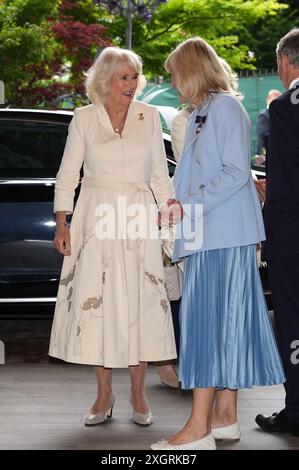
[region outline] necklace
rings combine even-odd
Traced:
[[[120,134],[124,126],[124,119],[126,118],[121,117],[120,119],[119,117],[113,121],[112,119],[112,124],[114,132]]]
[[[113,123],[112,119],[111,121],[114,132],[120,134],[121,132],[122,127],[121,122],[119,119],[117,121],[116,119]]]
[[[106,110],[110,119],[110,120],[114,133],[121,135],[121,133],[124,127],[127,113],[127,109],[119,111],[120,112],[114,113],[109,113],[109,111],[106,106]]]

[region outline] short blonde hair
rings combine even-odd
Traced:
[[[176,87],[183,98],[192,106],[198,106],[204,99],[208,95],[213,92],[232,92],[228,74],[224,69],[214,49],[203,39],[199,37],[194,37],[184,41],[169,55],[165,63],[166,70],[171,73],[175,73]]]
[[[133,73],[137,73],[139,74],[137,87],[135,95],[136,97],[141,91],[146,83],[145,77],[142,73],[142,59],[135,53],[133,51],[116,47],[106,47],[97,58],[91,68],[86,72],[86,87],[87,95],[93,103],[98,103],[105,104],[111,81],[114,75],[125,65],[129,66]]]

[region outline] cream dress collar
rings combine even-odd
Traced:
[[[96,104],[98,118],[101,125],[108,131],[114,134],[117,134],[114,130],[108,114],[103,104]],[[133,100],[129,106],[127,115],[124,127],[122,132],[122,136],[125,133],[129,125],[134,119],[137,115],[136,106],[134,101]]]

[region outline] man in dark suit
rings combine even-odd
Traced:
[[[281,411],[270,416],[260,415],[256,416],[256,422],[264,431],[273,432],[289,432],[299,437],[299,27],[292,30],[279,41],[277,49],[278,74],[287,91],[272,102],[269,109],[270,117],[270,136],[267,167],[265,213],[266,241],[263,248],[264,258],[267,262],[274,310],[277,336],[280,352],[286,376],[285,389],[286,394],[285,403],[285,408]],[[261,186],[259,193],[261,197],[263,182],[258,182]]]
[[[282,94],[276,89],[271,89],[268,93],[266,100],[267,107],[259,113],[257,120],[257,140],[258,138],[257,147],[257,154],[260,155],[268,152],[269,136],[270,130],[269,107],[270,103],[279,96]]]

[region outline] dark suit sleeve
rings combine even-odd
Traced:
[[[292,104],[289,96],[288,99],[283,101],[279,100],[272,101],[269,110],[271,127],[270,144],[271,146],[271,137],[273,134],[273,142],[277,144],[275,150],[280,152],[279,158],[283,160],[283,165],[287,168],[288,182],[291,187],[293,196],[299,204],[299,104]]]
[[[268,150],[269,135],[270,129],[269,123],[269,119],[265,112],[261,112],[258,116],[257,121],[257,135],[258,139],[257,148],[257,154],[262,154],[263,149]]]

